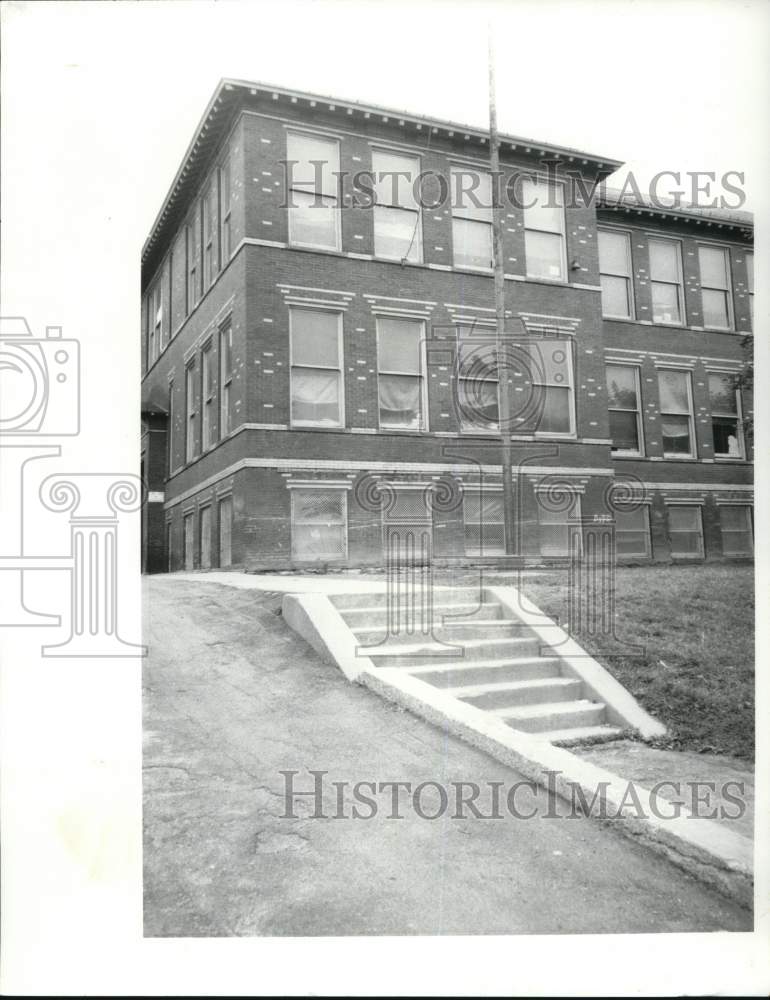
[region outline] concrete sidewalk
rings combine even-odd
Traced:
[[[184,576],[146,578],[145,639],[150,648],[145,667],[145,933],[151,936],[572,933],[748,930],[752,915],[652,853],[593,820],[553,816],[551,800],[536,800],[532,819],[423,819],[407,808],[399,821],[380,812],[372,819],[313,819],[310,808],[297,806],[297,819],[286,819],[283,770],[294,770],[303,790],[313,785],[308,770],[328,771],[323,796],[325,813],[334,815],[337,800],[331,781],[502,782],[507,788],[522,777],[513,770],[345,680],[338,670],[322,662],[274,613],[275,577],[253,578],[257,586],[216,585],[215,574]]]

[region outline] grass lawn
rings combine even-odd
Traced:
[[[617,637],[625,642],[645,647],[642,654],[634,657],[602,656],[602,645],[579,637],[581,644],[607,666],[649,712],[661,720],[669,730],[669,736],[655,744],[674,748],[722,753],[754,759],[754,596],[753,567],[746,565],[618,567],[616,574]],[[567,622],[566,569],[522,578],[522,590],[546,613]]]

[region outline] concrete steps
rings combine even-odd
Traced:
[[[666,731],[642,710],[625,689],[536,607],[527,604],[514,588],[474,587],[420,589],[419,573],[415,579],[399,580],[400,589],[289,597],[284,599],[284,615],[293,626],[354,680],[363,672],[371,675],[374,688],[402,697],[428,705],[438,697],[449,698],[457,711],[473,713],[481,726],[481,720],[561,746],[616,738],[630,725],[652,734]]]

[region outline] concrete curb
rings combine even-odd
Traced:
[[[656,809],[665,810],[669,804],[638,784],[628,781],[532,734],[518,732],[481,710],[460,701],[397,668],[376,668],[372,666],[360,671],[357,681],[374,692],[478,748],[568,801],[573,801],[577,787],[589,803],[603,783],[606,787],[606,801],[611,818],[597,818],[659,854],[705,883],[750,909],[753,905],[753,842],[711,820],[695,816],[683,807],[679,818],[665,818],[655,814]],[[643,819],[627,804],[631,793],[642,806]]]

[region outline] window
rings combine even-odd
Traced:
[[[374,236],[375,254],[380,257],[418,262],[422,259],[419,204],[415,198],[415,182],[420,172],[420,162],[419,158],[374,149],[372,156],[372,164],[377,202],[374,208]]]
[[[702,557],[704,553],[701,511],[699,506],[678,505],[668,507],[668,522],[671,551],[672,555],[683,557]]]
[[[535,433],[545,435],[566,435],[574,433],[574,415],[571,346],[568,342],[551,339],[544,339],[526,344],[529,357],[529,375],[535,408]]]
[[[159,280],[152,292],[150,297],[149,318],[149,355],[150,363],[154,362],[162,349],[162,339],[164,315],[163,305],[162,280]]]
[[[379,421],[380,427],[416,430],[427,430],[427,422],[425,414],[425,391],[423,369],[423,322],[415,320],[379,317],[377,323]]]
[[[290,180],[289,236],[291,244],[336,249],[340,249],[338,199],[339,149],[337,140],[329,140],[316,136],[290,132],[287,137],[287,164]]]
[[[220,259],[220,265],[223,269],[229,260],[232,252],[231,239],[231,168],[229,158],[219,168],[218,176],[219,180],[220,217],[220,239],[219,243]]]
[[[690,373],[682,371],[660,369],[658,373],[658,382],[659,386],[661,430],[664,456],[673,458],[695,457]]]
[[[750,316],[753,330],[754,316],[754,252],[745,252],[745,259],[747,274],[747,287],[749,295],[749,302]]]
[[[211,569],[211,545],[212,541],[211,532],[211,505],[200,508],[200,569]]]
[[[703,320],[705,328],[724,329],[732,329],[731,288],[729,272],[729,254],[725,248],[706,246],[698,246],[700,268]]]
[[[744,458],[742,435],[740,394],[736,387],[734,375],[725,373],[709,373],[709,390],[715,458]]]
[[[343,490],[324,491],[319,489],[304,490],[292,489],[291,501],[292,557],[298,560],[314,561],[344,559],[346,555],[346,496]]]
[[[196,409],[195,402],[195,367],[193,362],[186,368],[186,458],[187,462],[192,461],[197,453],[195,435]]]
[[[187,291],[188,295],[187,306],[188,314],[193,311],[199,300],[200,295],[198,263],[198,238],[197,234],[198,224],[198,216],[197,211],[193,224],[186,227],[187,239],[188,271]]]
[[[462,431],[499,430],[499,404],[498,400],[499,378],[496,354],[491,345],[490,337],[494,336],[494,331],[465,326],[457,326],[458,345],[457,382],[459,417]]]
[[[550,557],[566,557],[573,553],[575,548],[581,545],[580,534],[578,530],[580,522],[580,509],[579,500],[576,496],[571,506],[564,510],[551,510],[538,496],[539,547],[541,556]]]
[[[219,501],[219,565],[222,569],[232,566],[232,497],[226,497]]]
[[[470,492],[466,490],[463,496],[463,508],[465,547],[465,555],[488,555],[505,554],[504,519],[504,502],[503,495],[494,493]]]
[[[721,526],[722,546],[724,555],[749,556],[753,553],[753,538],[751,509],[749,505],[736,505],[719,505]]]
[[[618,454],[640,455],[642,438],[639,384],[639,370],[634,366],[608,364],[606,368],[610,435],[612,440],[612,452]]]
[[[653,319],[654,323],[681,325],[683,321],[683,297],[681,251],[680,244],[675,241],[659,239],[650,239],[649,244],[651,293],[652,298]]]
[[[194,569],[194,514],[191,512],[184,515],[184,569],[189,572]]]
[[[340,313],[330,311],[292,308],[290,312],[291,366],[291,423],[297,426],[342,426],[342,319]]]
[[[492,222],[492,197],[491,176],[488,172],[453,166],[451,170],[451,186],[453,257],[455,266],[486,270],[491,270],[493,266]]]
[[[566,281],[566,259],[564,193],[563,185],[553,185],[539,179],[524,178],[522,185],[522,203],[524,207],[526,269],[528,277],[543,278],[559,281]]]
[[[629,233],[604,230],[599,230],[598,235],[600,278],[602,293],[602,305],[603,315],[607,317],[633,318],[633,305],[631,271],[631,248]]]
[[[173,522],[167,519],[165,528],[166,560],[166,568],[167,572],[171,572],[173,567],[172,551],[173,537]]]
[[[651,549],[649,515],[646,505],[642,505],[634,509],[630,508],[626,509],[618,508],[615,512],[615,526],[616,552],[619,557],[642,557],[647,558],[651,556]]]
[[[167,477],[171,473],[174,467],[174,425],[175,421],[174,402],[174,385],[173,380],[170,380],[168,390],[168,408],[167,431]]]
[[[202,235],[203,257],[203,283],[204,291],[208,289],[212,283],[217,270],[214,245],[213,197],[210,188],[202,198]]]
[[[220,424],[219,431],[220,439],[225,437],[231,431],[231,393],[233,373],[232,368],[232,328],[229,322],[220,329],[219,340],[220,384]]]
[[[215,429],[213,425],[214,409],[213,353],[210,342],[204,349],[202,355],[202,416],[201,427],[202,449],[204,453],[215,441]]]

